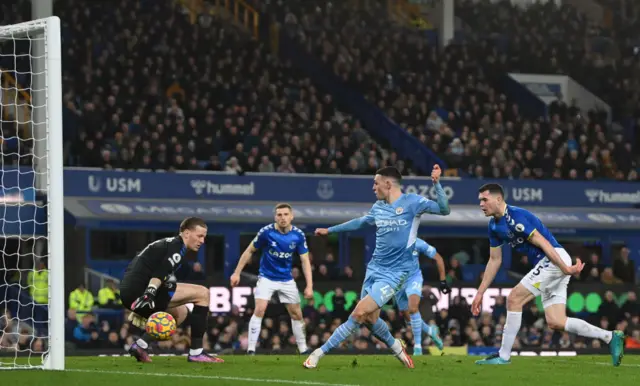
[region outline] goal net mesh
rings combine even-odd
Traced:
[[[47,196],[47,129],[38,125],[46,125],[46,52],[46,21],[34,21],[14,25],[0,26],[0,290],[0,368],[34,368],[43,367],[44,360],[49,350],[49,300],[47,230],[48,209],[46,203],[39,198]],[[43,94],[38,105],[33,103],[33,95],[39,92]],[[33,49],[40,43],[43,50]],[[44,52],[40,56],[34,52]]]

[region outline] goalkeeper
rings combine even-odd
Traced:
[[[207,229],[206,223],[200,218],[190,217],[181,222],[178,236],[161,239],[151,243],[131,261],[125,272],[120,288],[123,304],[133,312],[129,318],[133,324],[144,330],[148,318],[155,312],[166,311],[174,317],[179,325],[189,317],[191,328],[191,345],[188,357],[188,362],[224,362],[221,358],[203,352],[203,336],[206,331],[210,297],[208,288],[202,286],[176,282],[174,273],[181,265],[187,250],[197,252],[205,240]],[[149,341],[153,339],[146,333],[129,348],[129,353],[140,362],[152,362],[147,351]],[[194,305],[191,314],[185,305],[190,303]]]

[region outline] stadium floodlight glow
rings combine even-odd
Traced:
[[[65,364],[64,339],[65,307],[64,280],[63,158],[62,123],[62,85],[60,18],[48,17],[19,24],[0,26],[0,124],[0,226],[0,239],[18,241],[17,252],[4,251],[5,276],[0,289],[0,300],[12,315],[4,322],[16,327],[15,334],[5,334],[0,343],[0,369],[27,369],[38,368],[62,370]],[[47,261],[49,270],[35,270],[37,261]],[[35,298],[39,298],[38,304],[32,298],[32,290]]]

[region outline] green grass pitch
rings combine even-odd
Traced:
[[[640,385],[640,356],[626,356],[621,367],[613,368],[608,356],[552,357],[513,357],[510,366],[478,366],[473,362],[480,357],[458,356],[435,357],[431,356],[414,357],[415,369],[406,369],[391,355],[362,356],[352,355],[328,355],[322,359],[317,369],[309,370],[301,367],[305,357],[265,355],[252,357],[237,355],[224,356],[225,364],[203,364],[186,362],[186,357],[153,357],[153,363],[141,365],[129,357],[67,357],[66,366],[67,370],[63,372],[53,372],[38,370],[1,371],[2,385],[115,386],[134,385],[152,386],[231,385],[371,385],[431,385],[444,386],[499,385],[570,386]]]

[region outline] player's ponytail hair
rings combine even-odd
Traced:
[[[201,218],[195,217],[188,217],[183,220],[180,225],[179,232],[181,233],[185,231],[186,230],[193,230],[197,227],[199,226],[205,228],[207,228],[206,222]]]

